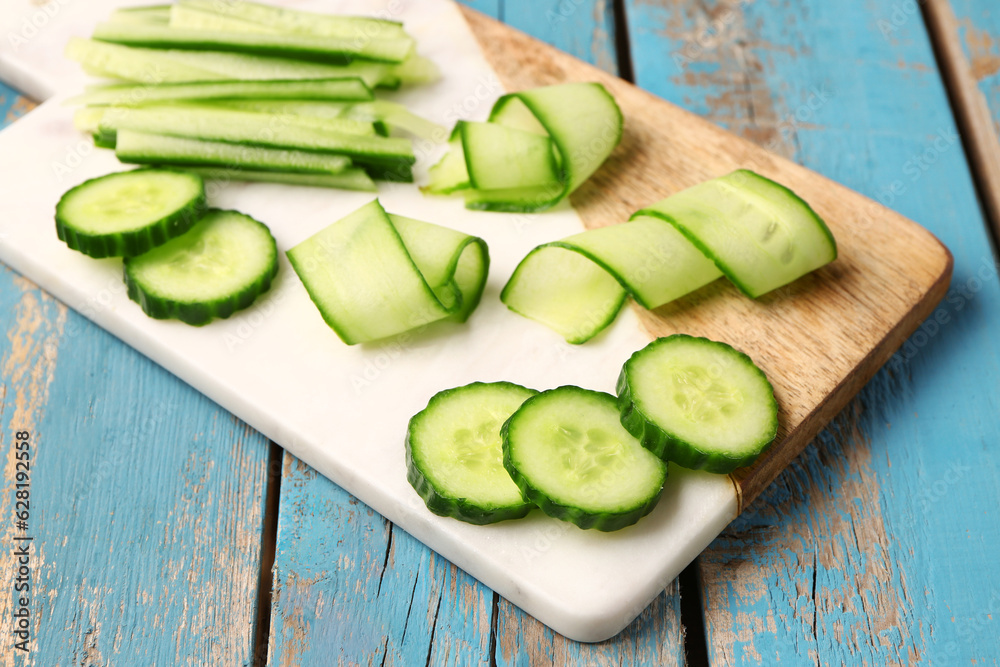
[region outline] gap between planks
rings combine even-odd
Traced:
[[[276,541],[280,509],[280,490],[283,467],[284,450],[273,441],[269,441],[265,490],[264,514],[262,523],[261,532],[258,585],[252,653],[254,667],[263,667],[268,664],[269,640],[271,628],[273,579],[273,567],[276,555]]]
[[[1000,242],[1000,142],[986,101],[979,89],[961,44],[958,21],[949,0],[925,0],[921,5],[929,36],[969,163],[977,194],[989,223],[995,250]]]

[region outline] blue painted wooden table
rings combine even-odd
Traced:
[[[992,0],[928,0],[926,8],[911,0],[669,0],[611,3],[600,0],[477,0],[467,4],[602,67],[888,205],[929,228],[956,256],[952,289],[937,310],[829,428],[623,634],[599,645],[580,645],[555,634],[451,565],[208,400],[9,269],[0,267],[0,428],[5,454],[0,602],[5,630],[17,630],[17,535],[30,534],[30,652],[14,649],[17,636],[4,632],[3,664],[510,664],[885,664],[995,664],[1000,654],[1000,398],[1000,281],[985,200],[995,186],[968,155],[999,150],[959,131],[966,111],[943,72],[940,13],[953,17],[964,56],[950,64],[973,77],[983,112],[1000,124],[1000,11]],[[22,450],[30,457],[30,513],[26,532],[16,525],[17,457]],[[9,88],[0,88],[0,118],[8,125],[32,106]]]

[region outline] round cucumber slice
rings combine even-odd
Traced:
[[[203,325],[215,318],[225,318],[251,304],[258,296],[269,288],[278,268],[276,243],[268,228],[257,220],[236,211],[211,210],[188,233],[137,257],[127,258],[124,263],[124,277],[129,297],[140,304],[145,313],[156,319],[174,318],[193,325]]]
[[[477,383],[440,392],[432,397],[427,407],[410,420],[406,438],[407,479],[433,513],[480,525],[524,517],[534,506],[523,495],[503,466],[500,428],[505,421],[524,401],[538,392],[507,382]]]
[[[618,382],[618,402],[623,426],[657,456],[687,468],[727,473],[753,462],[774,439],[777,431],[777,406],[772,386],[765,375],[747,355],[724,343],[678,334],[657,340],[633,354],[624,366]]]
[[[573,523],[581,528],[614,531],[633,524],[652,510],[659,499],[667,473],[666,464],[646,449],[621,426],[614,396],[571,386],[563,386],[531,397],[507,420],[502,429],[504,465],[524,495],[550,516]]]
[[[58,238],[74,249],[95,258],[140,255],[186,232],[203,215],[206,205],[203,179],[196,174],[162,169],[141,169],[132,171],[114,173],[86,181],[65,193],[57,205],[55,219]]]

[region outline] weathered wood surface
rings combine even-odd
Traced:
[[[622,635],[599,645],[584,645],[563,638],[501,598],[286,453],[282,481],[269,652],[274,665],[318,664],[335,658],[345,664],[409,664],[426,657],[430,664],[538,665],[545,664],[682,664],[684,659],[679,596],[675,582]],[[544,3],[514,2],[468,2],[469,6],[506,21],[609,71],[615,67],[611,3],[552,0]]]
[[[1000,235],[1000,120],[1000,40],[1000,6],[981,0],[927,0],[925,10],[929,31],[938,48],[941,68],[952,94],[952,104],[963,136],[969,159],[977,178],[979,193],[995,233]],[[895,26],[890,22],[882,22],[881,28],[890,35]]]
[[[1000,583],[993,574],[1000,533],[995,516],[1000,499],[1000,472],[993,445],[999,440],[996,395],[1000,380],[997,328],[1000,324],[1000,297],[995,260],[933,53],[916,3],[792,1],[629,3],[628,12],[634,71],[639,84],[872,197],[918,221],[939,236],[956,256],[952,290],[932,317],[803,455],[699,558],[710,660],[714,664],[983,664],[1000,656],[996,621],[1000,605]],[[877,21],[893,19],[898,29],[883,37]],[[898,7],[912,6],[915,12],[894,15]]]
[[[268,443],[238,420],[159,367],[0,264],[0,427],[5,465],[0,511],[4,549],[0,564],[0,612],[4,617],[0,665],[164,665],[251,664],[253,651]],[[27,655],[12,648],[11,627],[15,535],[26,534],[14,526],[16,466],[13,442],[17,431],[30,431],[30,496],[31,638]],[[31,106],[10,89],[0,86],[0,119],[7,124]],[[90,307],[101,308],[101,295],[96,293]]]

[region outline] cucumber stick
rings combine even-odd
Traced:
[[[526,516],[534,506],[523,495],[503,466],[503,454],[500,430],[507,418],[519,408],[524,401],[539,392],[509,382],[477,383],[440,392],[431,398],[426,408],[410,419],[406,436],[407,479],[433,513],[480,525]]]
[[[442,320],[465,321],[477,305],[484,289],[489,265],[488,248],[483,240],[432,224],[389,214],[375,200],[287,251],[289,260],[327,324],[348,344],[364,343],[392,336]]]
[[[313,173],[265,170],[257,169],[243,169],[231,166],[211,167],[196,167],[180,165],[176,168],[200,175],[208,182],[215,184],[223,184],[231,182],[260,182],[372,192],[377,191],[377,186],[364,170],[352,167],[336,173]]]
[[[467,208],[482,210],[524,212],[546,210],[565,198],[595,172],[621,140],[623,124],[621,112],[611,95],[599,83],[567,83],[504,95],[495,103],[488,123],[462,123],[444,158],[431,173],[431,180],[425,190],[432,193],[462,192]],[[468,187],[461,179],[464,170],[469,175]],[[457,143],[463,148],[459,156]]]
[[[610,531],[634,524],[653,509],[660,497],[667,474],[667,465],[644,447],[621,425],[615,396],[571,386],[564,386],[532,396],[503,424],[503,464],[524,495],[550,516],[574,523],[579,527]]]
[[[77,62],[91,75],[149,84],[196,82],[201,81],[318,79],[349,77],[359,77],[370,87],[397,88],[401,83],[422,82],[434,73],[427,74],[429,66],[415,55],[402,64],[395,65],[357,60],[347,64],[335,64],[314,62],[278,57],[216,51],[188,51],[134,47],[74,37],[68,41],[64,55]]]
[[[588,231],[536,248],[523,259],[502,291],[501,299],[512,310],[549,326],[573,344],[588,341],[612,322],[626,296],[632,296],[640,305],[652,310],[726,275],[744,294],[755,298],[790,282],[836,258],[836,244],[827,226],[804,201],[782,186],[752,172],[743,170],[686,189],[634,214],[628,223]]]
[[[350,159],[344,156],[313,152],[238,145],[224,142],[207,141],[124,130],[119,130],[116,136],[115,153],[121,162],[129,164],[167,164],[181,166],[202,166],[233,167],[249,170],[272,171],[286,171],[304,173],[337,174],[342,173],[352,165]]]
[[[253,25],[277,32],[308,34],[323,37],[365,38],[372,39],[401,39],[409,37],[400,22],[382,19],[356,16],[334,15],[287,9],[241,0],[228,0],[223,3],[216,0],[179,0],[173,11],[184,10],[197,11],[203,15],[212,14],[248,25]]]
[[[138,303],[149,316],[159,319],[174,318],[193,325],[203,325],[215,318],[225,318],[251,304],[258,296],[269,288],[278,268],[276,243],[266,226],[250,217],[234,211],[211,210],[186,233],[140,256],[127,258],[124,263],[124,276],[130,298]]]
[[[194,225],[205,209],[206,203],[204,183],[198,175],[162,169],[143,169],[134,171],[114,173],[86,181],[66,192],[57,204],[55,220],[58,238],[72,248],[92,257],[129,256],[139,255],[184,233]]]
[[[303,80],[299,79],[275,80],[190,82],[186,83],[166,83],[154,86],[144,85],[112,85],[90,90],[83,94],[67,100],[65,104],[76,104],[94,106],[138,106],[161,102],[246,98],[343,101],[373,101],[372,91],[361,78],[355,77],[346,78]]]
[[[179,28],[152,23],[139,23],[128,25],[112,22],[97,24],[92,35],[95,40],[131,46],[171,49],[211,50],[317,60],[336,63],[346,63],[356,59],[390,63],[401,63],[413,53],[414,44],[410,37],[359,39],[352,37],[328,37],[297,33],[243,32],[228,30],[199,30]]]
[[[753,462],[774,439],[777,431],[777,406],[771,385],[765,375],[748,356],[724,343],[679,334],[657,340],[636,353],[625,363],[618,382],[618,401],[622,425],[656,455],[685,467],[725,474]]]
[[[100,122],[100,133],[107,134],[123,130],[283,149],[323,152],[350,157],[354,165],[366,168],[375,177],[387,180],[412,181],[412,166],[416,159],[408,139],[376,136],[372,124],[343,118],[321,119],[290,115],[280,116],[206,106],[177,105],[133,108],[108,107]]]
[[[340,118],[382,125],[403,131],[424,139],[435,141],[444,136],[446,132],[444,128],[411,112],[400,104],[384,100],[344,102],[305,100],[275,100],[257,99],[226,100],[215,102],[220,107],[278,115],[288,114],[319,119]]]

